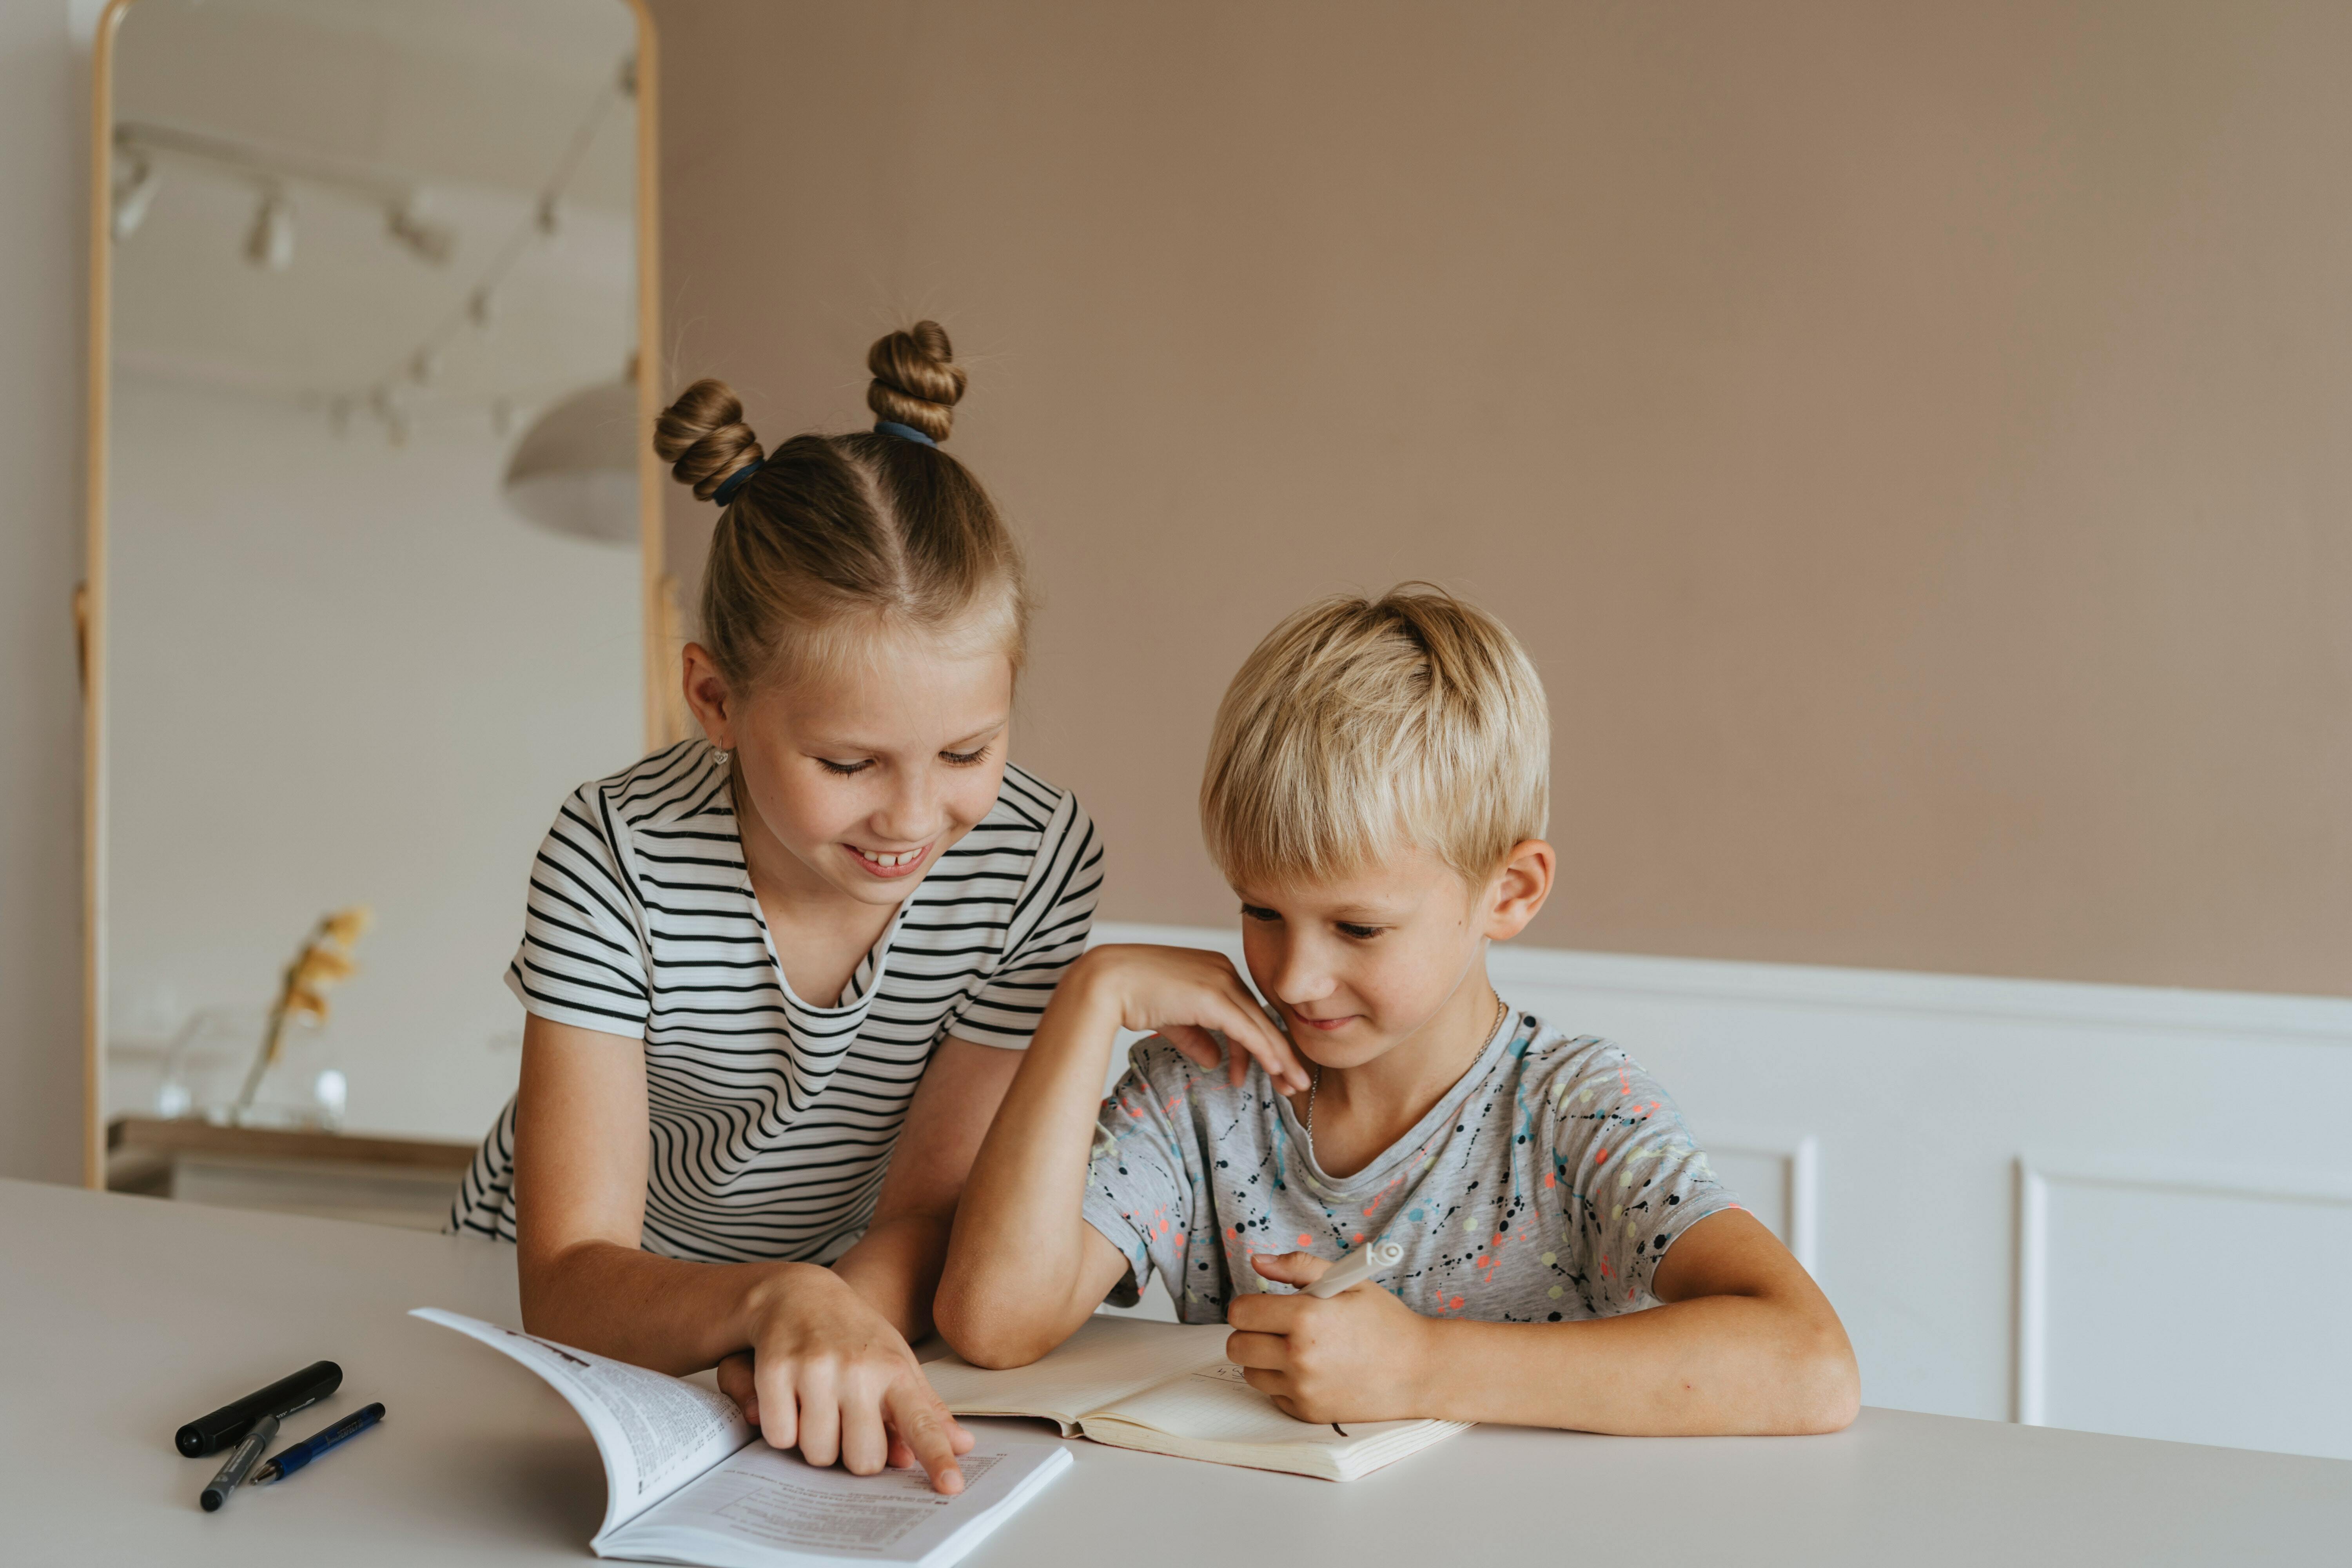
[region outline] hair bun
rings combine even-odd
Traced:
[[[907,331],[893,332],[873,343],[866,362],[873,377],[866,393],[867,406],[879,417],[920,430],[936,441],[945,441],[950,433],[953,408],[966,390],[967,374],[954,363],[948,333],[936,322],[925,320]]]
[[[765,456],[754,432],[741,421],[742,408],[738,397],[724,382],[706,378],[693,383],[656,420],[653,445],[659,457],[671,462],[673,477],[690,487],[698,499],[708,501],[729,476]]]

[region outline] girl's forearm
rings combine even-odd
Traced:
[[[1060,1342],[1100,1298],[1084,1288],[1087,1227],[1080,1209],[1109,1051],[1118,1026],[1118,1011],[1097,996],[1081,962],[1055,994],[976,1158],[960,1200],[936,1306],[939,1328],[961,1353],[988,1365],[1021,1364]]]
[[[1512,1324],[1452,1320],[1425,1321],[1419,1403],[1434,1417],[1641,1436],[1799,1434],[1836,1431],[1851,1422],[1858,1406],[1858,1380],[1851,1350],[1833,1315],[1824,1321],[1802,1303],[1749,1296],[1703,1296],[1613,1318],[1557,1324]]]
[[[910,1213],[877,1219],[862,1238],[831,1268],[912,1345],[931,1332],[933,1299],[940,1279],[954,1211],[940,1213]]]
[[[520,1270],[521,1303],[525,1329],[575,1347],[681,1376],[706,1368],[752,1342],[755,1324],[777,1292],[845,1289],[828,1268],[796,1263],[706,1264],[663,1258],[608,1240],[580,1242],[551,1256],[524,1258]]]

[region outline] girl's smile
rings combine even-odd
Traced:
[[[864,905],[881,921],[994,806],[1003,774],[1013,676],[1012,662],[969,626],[926,631],[884,629],[871,633],[837,664],[791,683],[776,682],[742,694],[730,691],[698,645],[690,645],[688,695],[714,743],[736,752],[733,779],[748,868],[764,902],[797,902],[814,929],[835,931],[845,916],[855,926],[867,918],[842,904]]]
[[[842,847],[850,851],[864,872],[878,879],[890,880],[913,876],[922,869],[932,847],[932,844],[927,843],[913,849],[902,851],[885,851],[872,850],[855,844],[845,844]]]

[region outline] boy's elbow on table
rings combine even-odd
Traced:
[[[933,1304],[933,1326],[949,1346],[965,1361],[982,1369],[1002,1370],[1026,1365],[1041,1358],[1060,1342],[1048,1326],[1034,1321],[1034,1314],[1011,1306],[1003,1294],[956,1278],[952,1271],[941,1283]]]
[[[1817,1328],[1804,1350],[1790,1432],[1793,1435],[1820,1435],[1843,1430],[1856,1419],[1860,1409],[1860,1384],[1858,1364],[1843,1329],[1833,1324]]]
[[[1857,1363],[1842,1326],[1832,1318],[1828,1321],[1808,1321],[1790,1325],[1778,1342],[1757,1348],[1766,1361],[1758,1366],[1746,1417],[1735,1415],[1720,1429],[1727,1435],[1800,1436],[1834,1433],[1851,1426],[1860,1412],[1860,1381]]]

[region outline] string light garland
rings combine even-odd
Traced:
[[[529,216],[519,225],[471,287],[460,292],[456,304],[421,342],[365,391],[368,405],[382,417],[394,446],[404,444],[411,422],[401,385],[430,386],[448,344],[465,331],[488,331],[495,320],[498,293],[508,274],[536,241],[551,238],[560,232],[562,202],[605,118],[616,103],[634,101],[636,85],[635,56],[625,57],[613,81],[599,93],[535,197]],[[493,429],[510,420],[515,395],[492,397],[489,407]]]
[[[296,208],[286,188],[290,182],[318,186],[383,208],[387,237],[426,263],[445,266],[457,252],[455,230],[423,216],[417,188],[381,174],[314,157],[258,149],[226,138],[155,124],[124,122],[115,131],[118,162],[112,195],[112,231],[119,242],[139,231],[162,184],[161,161],[175,157],[227,167],[256,180],[260,200],[244,247],[247,260],[269,271],[283,271],[294,258]],[[381,423],[394,446],[404,446],[414,425],[414,395],[436,381],[447,348],[463,331],[490,331],[497,318],[499,289],[531,247],[561,234],[563,201],[600,130],[615,105],[635,100],[637,63],[632,54],[598,91],[522,218],[480,273],[427,333],[378,377],[356,389],[303,395],[304,405],[322,409],[339,436],[362,410]],[[494,431],[510,429],[516,406],[537,400],[511,388],[485,399]]]

